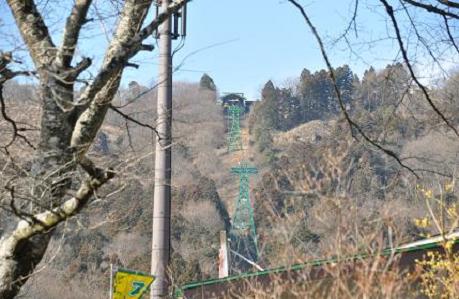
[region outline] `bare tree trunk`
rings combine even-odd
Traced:
[[[70,142],[73,126],[69,113],[63,113],[58,105],[59,101],[73,101],[73,84],[65,85],[48,76],[43,73],[40,85],[40,98],[42,102],[43,111],[41,119],[41,131],[40,142],[37,152],[37,157],[33,170],[38,186],[34,191],[34,199],[42,198],[39,203],[34,201],[32,209],[36,214],[56,207],[63,203],[65,191],[70,187],[71,181],[69,173],[75,169],[70,150]],[[20,241],[12,255],[0,251],[0,298],[14,298],[44,255],[53,232],[52,228],[49,232],[36,235],[28,239]],[[48,179],[42,181],[43,176]]]
[[[65,85],[53,78],[49,78],[50,75],[43,74],[40,84],[40,96],[43,110],[41,120],[40,142],[37,151],[36,160],[32,170],[32,174],[38,181],[38,185],[42,187],[37,189],[36,193],[44,192],[43,188],[52,188],[51,196],[43,197],[46,200],[39,205],[49,208],[53,208],[62,203],[64,193],[70,182],[70,177],[67,172],[74,170],[75,166],[72,162],[72,154],[70,146],[70,142],[75,122],[72,118],[71,111],[63,111],[63,107],[60,107],[59,103],[73,103],[73,84]],[[48,173],[54,173],[45,181],[39,182]],[[38,193],[34,195],[41,197]]]
[[[73,9],[67,19],[61,48],[55,46],[44,22],[33,0],[7,0],[21,34],[27,46],[40,79],[40,97],[42,109],[40,142],[36,152],[36,158],[31,173],[35,180],[31,201],[33,202],[32,213],[19,221],[15,230],[3,236],[0,240],[0,299],[14,298],[44,256],[55,226],[76,214],[87,204],[96,190],[114,176],[113,170],[106,171],[98,168],[85,156],[103,122],[107,111],[119,86],[123,70],[128,64],[128,60],[141,50],[152,50],[151,46],[142,44],[169,16],[179,10],[188,0],[178,0],[165,7],[161,14],[142,29],[142,25],[152,2],[151,0],[126,0],[113,38],[107,51],[100,71],[78,99],[74,99],[74,82],[81,72],[91,65],[91,60],[86,57],[74,66],[70,65],[76,48],[80,29],[85,21],[91,0],[75,0]],[[67,192],[72,182],[72,175],[78,164],[88,173],[88,178],[83,182],[72,198]],[[0,68],[0,79],[5,80],[3,73],[6,68]]]
[[[27,281],[28,277],[32,272],[35,267],[41,260],[47,248],[52,233],[38,235],[26,240],[19,245],[17,251],[15,251],[13,256],[5,256],[0,252],[0,298],[5,299],[14,298],[18,293],[22,285]]]

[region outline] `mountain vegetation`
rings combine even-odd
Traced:
[[[218,86],[209,74],[203,74],[199,82],[173,82],[164,70],[155,83],[124,82],[127,68],[140,68],[134,57],[144,51],[153,52],[156,45],[147,43],[158,35],[165,52],[171,38],[183,37],[171,55],[159,54],[164,69],[177,71],[168,59],[184,46],[187,0],[161,1],[142,0],[104,1],[78,0],[59,3],[59,21],[46,9],[50,1],[8,0],[4,3],[11,15],[11,25],[0,19],[0,33],[5,37],[0,46],[0,298],[75,299],[107,297],[114,268],[127,268],[150,273],[153,250],[161,261],[154,269],[161,290],[151,296],[156,298],[188,282],[215,278],[220,274],[222,231],[231,232],[238,196],[254,214],[254,261],[240,257],[252,271],[327,259],[321,270],[330,278],[319,282],[304,276],[300,283],[280,277],[269,285],[249,286],[239,297],[270,298],[459,298],[458,237],[459,209],[456,182],[459,158],[459,74],[454,64],[458,51],[455,22],[459,19],[459,4],[453,1],[378,1],[374,8],[386,22],[387,36],[398,51],[397,59],[381,69],[369,66],[363,73],[355,73],[349,65],[333,66],[327,44],[305,9],[297,0],[286,1],[301,17],[319,49],[326,68],[314,70],[304,69],[285,85],[269,79],[260,91],[258,102],[247,101],[242,94],[227,94],[222,100]],[[403,244],[436,235],[441,249],[421,256],[405,273],[393,251]],[[346,30],[331,44],[344,44],[355,55],[352,30],[358,38],[361,3],[357,0]],[[241,123],[232,122],[236,137],[241,137],[242,149],[229,151],[227,134],[229,130],[230,105],[241,105]],[[239,179],[229,169],[247,162],[255,167],[248,191],[240,192]],[[159,186],[165,190],[163,215],[153,217],[153,198]],[[157,95],[167,98],[172,87],[173,105],[162,105]],[[171,161],[168,151],[172,151],[172,167],[153,164],[163,153],[166,166]],[[152,237],[163,236],[164,246],[152,247]],[[431,64],[442,73],[422,75],[430,71],[419,68]],[[169,236],[169,226],[152,225],[159,218],[172,222]],[[339,262],[351,258],[357,271],[353,271]],[[173,17],[173,34],[162,24]],[[106,49],[99,49],[100,36],[106,36]],[[164,181],[155,179],[157,173],[164,173]],[[172,124],[173,138],[169,138],[169,120]],[[171,171],[173,179],[170,185],[167,176]],[[221,46],[229,41],[202,48]],[[380,252],[391,253],[382,258]]]
[[[437,232],[433,225],[419,227],[414,220],[425,218],[425,206],[415,186],[421,182],[427,186],[444,183],[453,177],[457,164],[458,142],[440,127],[428,122],[433,117],[427,108],[417,104],[418,91],[412,85],[402,64],[393,64],[382,70],[368,69],[360,80],[347,65],[336,69],[343,73],[340,88],[346,97],[347,109],[368,134],[390,149],[407,157],[409,167],[416,168],[424,167],[420,180],[415,178],[392,158],[377,150],[370,150],[364,141],[353,138],[336,105],[325,70],[314,72],[304,70],[295,86],[277,87],[270,80],[263,88],[260,99],[243,121],[251,132],[246,152],[247,158],[255,162],[261,171],[252,188],[255,218],[263,267],[269,268],[335,254],[338,240],[346,253],[369,250],[369,245],[387,247],[393,242],[400,244]],[[86,211],[57,230],[51,242],[51,249],[39,266],[45,270],[33,275],[25,287],[23,295],[39,298],[86,298],[103,297],[108,286],[107,276],[112,264],[127,268],[148,271],[150,245],[152,180],[147,174],[153,170],[153,135],[149,128],[133,123],[112,109],[90,152],[101,163],[125,163],[124,174],[112,182],[107,190],[117,190],[97,195],[111,200],[96,200]],[[214,88],[203,88],[202,82],[213,82],[209,78],[198,84],[178,83],[174,86],[175,102],[175,125],[172,241],[173,249],[171,271],[176,285],[217,276],[218,243],[220,230],[229,230],[237,192],[237,179],[229,174],[230,155],[226,153],[225,120],[222,107],[218,105]],[[127,89],[122,89],[114,102],[115,107],[123,107],[124,113],[145,124],[151,122],[151,107],[155,104],[156,92],[131,81]],[[16,105],[26,101],[33,110],[36,96],[35,87],[11,82],[6,85],[5,95],[16,98]],[[455,76],[434,90],[438,94],[453,91],[457,83]],[[449,208],[456,207],[456,192],[451,188],[446,194]],[[52,279],[58,285],[68,285],[72,292],[71,297],[66,289],[41,286]],[[13,214],[8,211],[2,219],[2,230],[13,229],[8,223]],[[22,158],[21,168],[31,164],[19,147],[15,152]],[[19,120],[19,115],[12,104],[10,112]],[[82,286],[92,286],[90,292],[80,290]]]
[[[262,91],[262,99],[252,110],[248,122],[251,133],[251,144],[264,159],[265,168],[260,180],[254,189],[255,213],[260,242],[265,251],[264,262],[272,266],[328,256],[333,256],[337,248],[345,246],[344,252],[348,254],[361,250],[372,250],[367,236],[378,230],[381,238],[373,245],[388,248],[395,239],[401,243],[439,233],[439,228],[432,224],[419,227],[414,220],[425,218],[426,206],[419,193],[419,185],[426,186],[443,199],[438,210],[443,205],[456,210],[457,193],[451,188],[446,192],[442,186],[451,182],[458,165],[457,156],[459,145],[454,135],[438,122],[428,107],[422,103],[421,92],[413,85],[406,68],[398,62],[380,70],[369,68],[360,80],[346,65],[336,69],[336,76],[348,113],[367,135],[400,158],[400,162],[380,150],[374,149],[364,140],[355,136],[336,106],[337,99],[330,90],[332,85],[325,69],[315,72],[303,71],[296,86],[277,87],[270,81],[266,83]],[[446,107],[452,102],[440,100],[445,92],[458,83],[455,75],[451,79],[431,88],[438,97],[434,99],[440,107]],[[454,222],[450,221],[444,227],[454,228]],[[457,101],[457,95],[451,95],[450,100]],[[414,176],[411,170],[417,173],[418,177]]]

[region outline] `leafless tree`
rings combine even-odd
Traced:
[[[39,94],[42,113],[40,123],[38,144],[31,143],[23,132],[27,129],[8,116],[4,98],[0,98],[2,117],[10,124],[13,130],[12,141],[2,148],[4,154],[8,156],[8,149],[14,142],[23,142],[33,148],[34,159],[33,164],[27,176],[33,179],[33,186],[10,185],[6,187],[10,197],[12,211],[21,219],[13,231],[2,236],[0,243],[0,298],[13,298],[28,278],[45,253],[54,229],[58,224],[81,211],[91,200],[98,189],[116,175],[116,169],[103,169],[88,158],[87,152],[104,120],[105,116],[118,89],[124,69],[132,65],[128,60],[143,50],[153,51],[153,46],[142,44],[169,15],[179,10],[189,0],[177,0],[171,4],[167,10],[149,23],[144,24],[147,14],[154,3],[150,0],[129,0],[115,4],[120,8],[115,30],[105,54],[101,67],[82,92],[77,94],[75,85],[84,71],[92,65],[92,59],[85,57],[73,64],[76,50],[81,42],[81,34],[84,25],[91,21],[88,17],[88,11],[94,3],[90,0],[75,0],[66,21],[60,46],[56,44],[43,16],[37,7],[38,2],[31,0],[8,0],[7,2],[34,66],[32,71],[15,71],[16,65],[13,52],[0,52],[0,96],[4,82],[16,76],[23,75],[35,75],[39,81]],[[30,190],[26,199],[30,204],[27,210],[16,207],[15,202],[18,196],[16,188],[26,188]],[[75,187],[72,177],[76,169],[84,169],[86,176],[80,185]],[[22,197],[27,193],[21,192]]]
[[[380,9],[387,18],[388,30],[388,39],[394,40],[398,47],[402,62],[406,68],[413,82],[413,86],[409,88],[409,92],[415,90],[421,96],[417,98],[424,102],[434,113],[432,117],[438,125],[440,123],[457,137],[459,133],[453,120],[454,116],[447,112],[455,107],[442,105],[447,99],[438,98],[421,77],[416,68],[419,60],[428,61],[438,69],[447,74],[444,56],[450,57],[454,61],[459,53],[455,31],[455,24],[459,19],[459,3],[452,1],[432,1],[398,0],[392,1],[381,0],[368,2],[379,4],[376,9]],[[419,174],[423,172],[436,173],[428,169],[414,168],[397,152],[371,137],[369,133],[347,111],[338,86],[331,59],[323,37],[309,15],[306,8],[301,5],[299,1],[293,0],[288,0],[301,14],[319,47],[331,78],[341,111],[349,126],[350,131],[355,138],[361,138],[369,144],[392,158],[403,168],[413,174],[416,178],[420,178]],[[353,11],[349,22],[344,31],[337,40],[344,39],[352,55],[359,56],[349,39],[349,35],[353,32],[358,36],[358,15],[363,1],[353,0]],[[423,16],[429,15],[428,21],[415,16],[416,12]]]

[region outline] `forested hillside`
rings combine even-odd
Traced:
[[[346,65],[336,69],[336,78],[348,114],[367,136],[382,146],[383,150],[376,148],[350,129],[348,122],[339,111],[337,98],[333,91],[333,84],[324,69],[313,73],[305,69],[295,85],[284,87],[277,87],[270,81],[265,84],[261,96],[262,100],[254,107],[249,119],[252,145],[265,160],[266,169],[255,189],[255,213],[262,246],[265,250],[264,261],[270,265],[281,265],[290,262],[332,255],[338,246],[345,246],[344,252],[353,252],[367,247],[369,243],[376,242],[385,247],[389,247],[388,231],[397,235],[396,240],[401,243],[438,233],[437,228],[431,225],[417,226],[415,219],[423,219],[426,215],[426,208],[422,193],[419,188],[432,188],[446,200],[447,206],[456,209],[456,194],[451,188],[446,191],[441,186],[449,183],[457,168],[459,144],[454,135],[441,124],[430,109],[420,99],[421,93],[412,83],[405,67],[401,64],[393,64],[381,70],[368,69],[360,80]],[[431,88],[439,107],[445,107],[458,99],[456,93],[452,92],[458,84],[456,76]],[[448,101],[439,101],[445,94],[449,95]],[[384,150],[399,157],[399,162],[388,154]],[[448,111],[448,117],[454,118],[454,111]],[[415,177],[411,171],[416,171],[420,177]],[[382,234],[372,235],[374,231]],[[382,239],[368,240],[373,237]],[[348,241],[341,245],[343,239]]]
[[[0,299],[121,298],[134,297],[199,299],[220,298],[459,298],[459,209],[456,183],[459,160],[459,1],[411,0],[286,1],[246,0],[99,0],[8,0],[0,1]]]
[[[323,70],[312,73],[305,69],[294,86],[276,87],[270,80],[263,88],[260,100],[243,120],[243,127],[248,126],[250,137],[244,155],[259,166],[261,172],[252,187],[255,219],[261,252],[260,264],[268,268],[335,254],[338,239],[346,239],[341,250],[348,252],[365,249],[371,241],[386,247],[392,242],[403,243],[435,232],[434,226],[417,226],[415,220],[425,217],[424,201],[417,194],[416,183],[431,186],[444,184],[456,169],[459,144],[442,127],[431,122],[432,113],[417,101],[418,91],[411,84],[403,64],[394,64],[380,70],[368,69],[360,80],[348,66],[337,68],[339,87],[346,101],[346,108],[367,134],[392,151],[399,152],[408,168],[422,169],[420,181],[384,152],[370,148],[366,142],[352,136],[347,123],[339,111],[327,72]],[[128,88],[121,90],[91,151],[100,163],[124,163],[119,177],[111,183],[108,194],[101,190],[100,197],[85,212],[60,228],[52,242],[52,249],[41,264],[43,268],[31,278],[24,294],[36,298],[86,298],[103,297],[108,286],[107,275],[111,264],[148,272],[152,217],[152,178],[148,175],[153,169],[153,134],[149,128],[156,92],[131,81]],[[212,78],[204,76],[201,84],[179,83],[175,85],[173,202],[172,211],[172,269],[176,284],[216,277],[218,272],[219,231],[229,229],[237,194],[237,179],[229,174],[232,159],[226,151],[226,122]],[[35,102],[34,87],[11,82],[6,89],[6,94],[16,99],[16,105]],[[457,83],[454,78],[435,87],[435,93],[450,93],[454,102]],[[58,287],[41,288],[50,281],[69,285],[72,295]],[[455,208],[456,194],[451,188],[446,194],[447,201]],[[29,159],[17,148],[22,167],[30,167]],[[121,107],[124,114],[136,119],[136,124],[117,112]],[[2,218],[2,229],[8,227],[6,218]],[[20,117],[12,105],[12,115]]]
[[[41,264],[40,269],[30,280],[23,293],[27,298],[104,298],[108,291],[110,264],[141,271],[149,272],[151,239],[153,182],[154,134],[149,128],[155,121],[151,116],[155,103],[156,93],[132,81],[128,88],[121,90],[93,147],[90,152],[103,164],[122,163],[118,179],[113,181],[109,187],[98,194],[99,198],[80,216],[73,219],[57,231],[49,252]],[[215,180],[219,185],[231,175],[221,170],[219,156],[225,147],[225,125],[221,106],[216,105],[216,92],[190,83],[178,83],[174,88],[175,121],[173,154],[174,160],[172,243],[172,268],[175,274],[176,284],[188,281],[214,277],[218,274],[217,265],[219,231],[229,227],[229,217],[225,206],[217,191]],[[11,82],[6,88],[6,95],[15,101],[10,107],[11,116],[20,119],[19,107],[26,102],[31,109],[36,109],[35,86],[27,86]],[[31,158],[27,154],[27,148],[13,148],[18,160],[18,167],[31,167]],[[9,223],[9,218],[1,217],[1,227],[6,232],[13,228]],[[118,114],[114,109],[122,109],[123,113],[141,123],[135,123]],[[65,290],[60,285],[68,285]],[[33,130],[30,136],[33,141]],[[3,143],[7,136],[3,135]]]

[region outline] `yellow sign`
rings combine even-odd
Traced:
[[[148,289],[154,280],[154,277],[148,274],[126,270],[118,270],[115,275],[114,280],[114,288],[113,299],[137,299],[142,297],[142,296]]]

